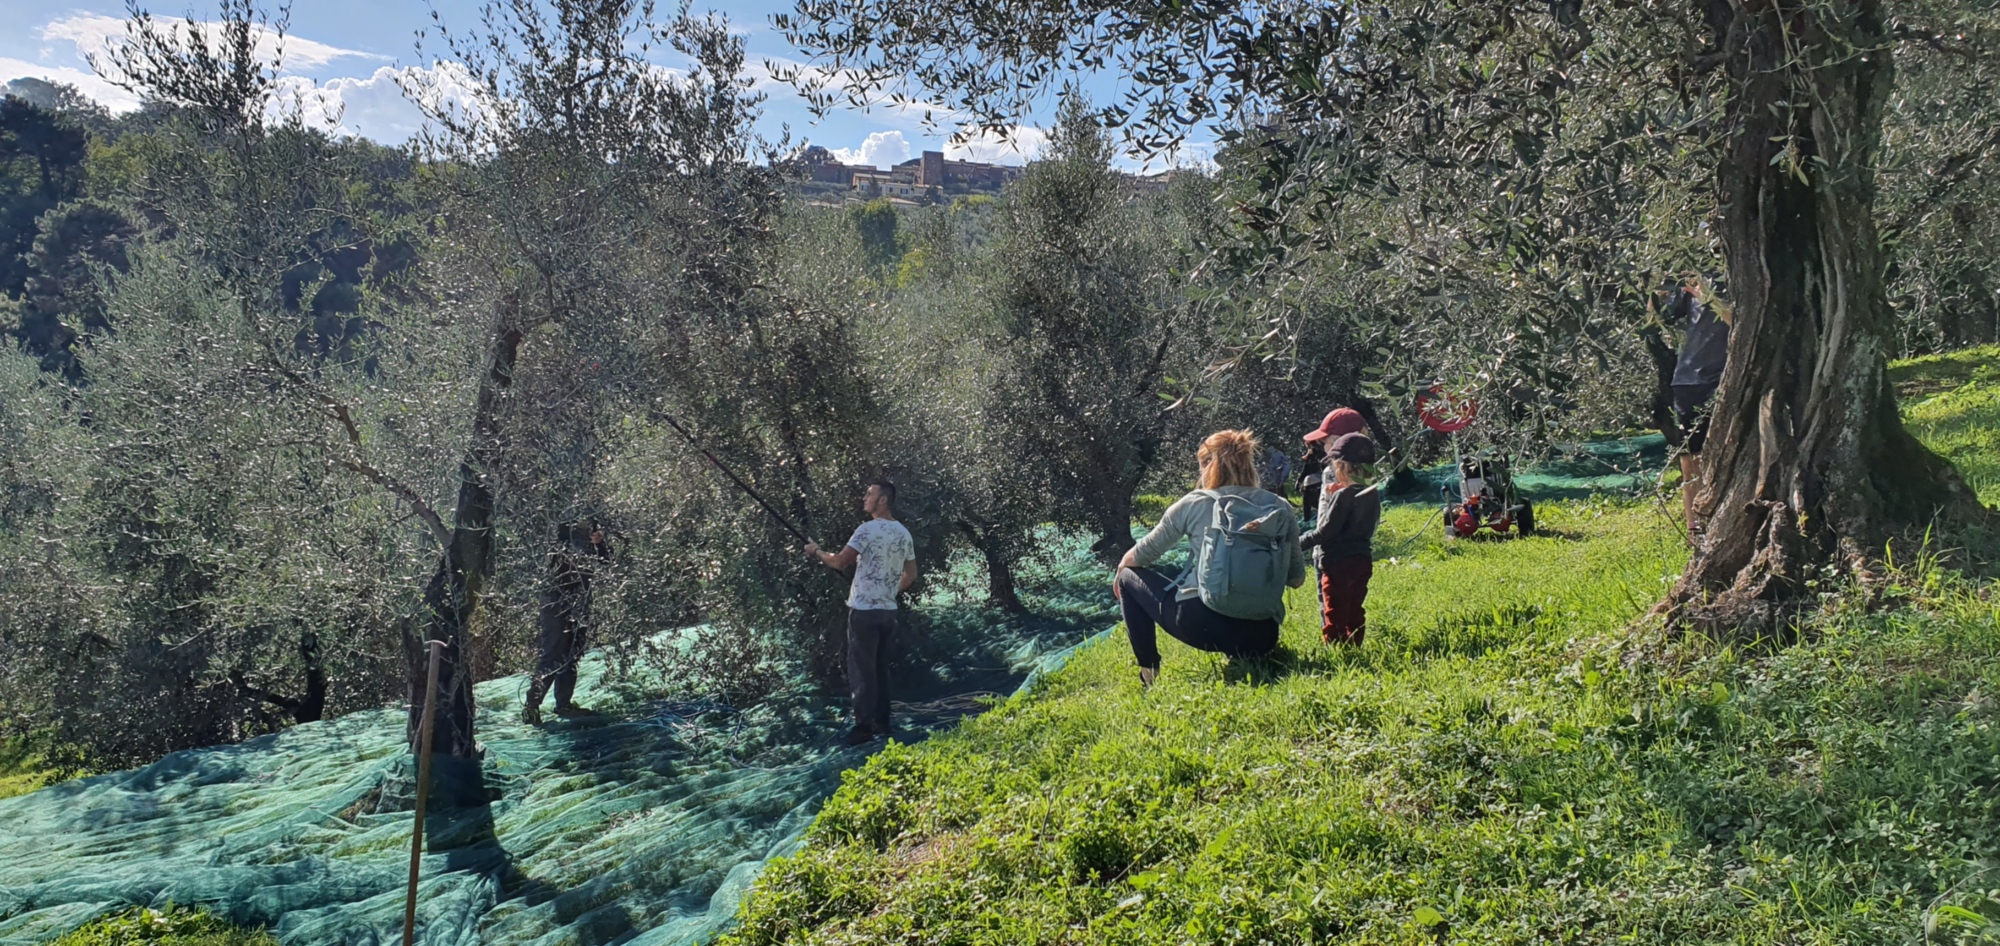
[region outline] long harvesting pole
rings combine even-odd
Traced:
[[[694,435],[671,414],[660,410],[660,415],[698,451],[741,490],[760,505],[774,520],[803,541],[810,544],[813,540],[798,528],[696,439]]]
[[[437,685],[444,641],[428,641],[429,655],[424,709],[420,725],[418,768],[413,831],[403,939],[404,946],[413,946],[418,884],[420,871],[434,729]]]

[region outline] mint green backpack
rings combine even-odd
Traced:
[[[1189,565],[1201,601],[1218,614],[1245,619],[1281,618],[1284,613],[1284,598],[1289,550],[1280,546],[1285,538],[1279,519],[1290,510],[1288,502],[1268,492],[1263,499],[1203,489],[1197,493],[1213,500],[1213,512],[1199,559]],[[1184,586],[1189,576],[1184,574],[1179,582]]]

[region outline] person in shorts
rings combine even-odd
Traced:
[[[870,519],[859,526],[840,553],[826,553],[810,541],[806,546],[807,555],[838,571],[854,568],[847,604],[849,609],[846,664],[854,723],[843,739],[844,745],[856,745],[891,736],[890,701],[887,687],[888,665],[898,617],[897,595],[911,587],[917,576],[913,537],[894,517],[895,486],[885,480],[868,485],[862,503]]]
[[[1690,276],[1669,300],[1662,314],[1667,323],[1681,325],[1685,335],[1671,382],[1673,408],[1682,438],[1681,468],[1684,515],[1691,536],[1701,535],[1704,523],[1697,521],[1693,506],[1702,475],[1700,459],[1709,426],[1713,401],[1726,365],[1733,312],[1730,306],[1714,294],[1708,283],[1698,276]]]

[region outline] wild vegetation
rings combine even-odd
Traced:
[[[826,807],[809,850],[772,875],[737,940],[1589,940],[1639,930],[1721,942],[1994,936],[1992,715],[1994,616],[1978,578],[2000,484],[1995,83],[2000,15],[1967,0],[1719,2],[1170,5],[803,0],[775,25],[822,66],[791,75],[821,106],[898,91],[952,103],[974,130],[1004,130],[1053,97],[1048,146],[1005,191],[916,208],[801,187],[812,149],[762,137],[742,36],[723,20],[634,0],[495,0],[473,30],[434,32],[430,49],[471,91],[411,83],[431,131],[403,147],[321,134],[288,105],[260,38],[285,24],[256,0],[224,0],[213,32],[143,17],[101,65],[146,104],[114,117],[67,87],[19,80],[0,103],[0,594],[0,795],[394,702],[422,707],[424,641],[446,643],[439,751],[468,765],[481,751],[470,685],[533,666],[549,624],[579,619],[616,668],[659,665],[676,696],[745,703],[839,677],[842,586],[761,503],[824,544],[847,535],[864,481],[894,479],[927,576],[972,560],[995,617],[1027,610],[1018,586],[1055,530],[1087,536],[1108,566],[1185,479],[1195,437],[1242,425],[1287,448],[1333,404],[1354,404],[1403,466],[1451,453],[1412,421],[1409,398],[1435,384],[1485,405],[1461,444],[1544,459],[1585,438],[1651,428],[1678,440],[1667,397],[1677,336],[1658,306],[1683,274],[1721,276],[1739,317],[1699,508],[1715,521],[1692,552],[1653,499],[1540,508],[1545,538],[1441,547],[1408,509],[1389,516],[1369,647],[1336,655],[1307,645],[1300,593],[1281,660],[1231,667],[1173,650],[1162,686],[1141,695],[1113,645],[1095,648],[1041,691],[928,745],[887,750]],[[1146,189],[1118,167],[1189,143],[1203,126],[1217,132],[1213,159]],[[1127,95],[1096,103],[1052,80],[1070,67],[1116,70]],[[604,536],[579,582],[575,535]]]
[[[1035,693],[916,746],[893,746],[852,774],[817,819],[804,851],[766,872],[729,944],[1091,942],[1095,943],[1992,942],[2000,888],[1987,859],[2000,834],[1995,800],[2000,624],[1989,584],[1939,566],[1939,546],[1901,545],[1885,551],[1887,581],[1864,589],[1830,584],[1810,624],[1793,639],[1730,640],[1668,635],[1643,617],[1688,561],[1686,542],[1650,499],[1539,504],[1541,536],[1504,542],[1440,542],[1420,506],[1393,508],[1382,526],[1365,648],[1323,648],[1309,591],[1294,592],[1278,656],[1242,664],[1170,645],[1160,682],[1143,690],[1119,635],[1090,647]],[[1953,431],[1993,431],[2000,417],[1976,383],[1913,408],[1912,429],[1943,431],[1932,447],[1982,465],[1995,455],[1953,448]],[[1923,359],[1894,369],[1903,382],[1950,385],[1962,359]]]
[[[169,904],[165,910],[137,908],[98,920],[52,941],[51,946],[276,946],[277,940],[266,932],[237,928],[201,910],[178,909]]]

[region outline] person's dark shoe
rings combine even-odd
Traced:
[[[1159,671],[1159,667],[1142,667],[1139,668],[1139,677],[1143,688],[1150,688],[1157,678]]]
[[[565,718],[575,718],[595,716],[599,714],[580,705],[570,704],[571,705],[558,706],[555,710],[556,715]]]
[[[860,727],[851,727],[840,739],[841,745],[851,747],[867,744],[876,738],[875,734],[869,729]]]
[[[539,706],[533,705],[525,705],[521,714],[521,720],[524,724],[533,725],[539,725],[542,721],[542,717]]]

